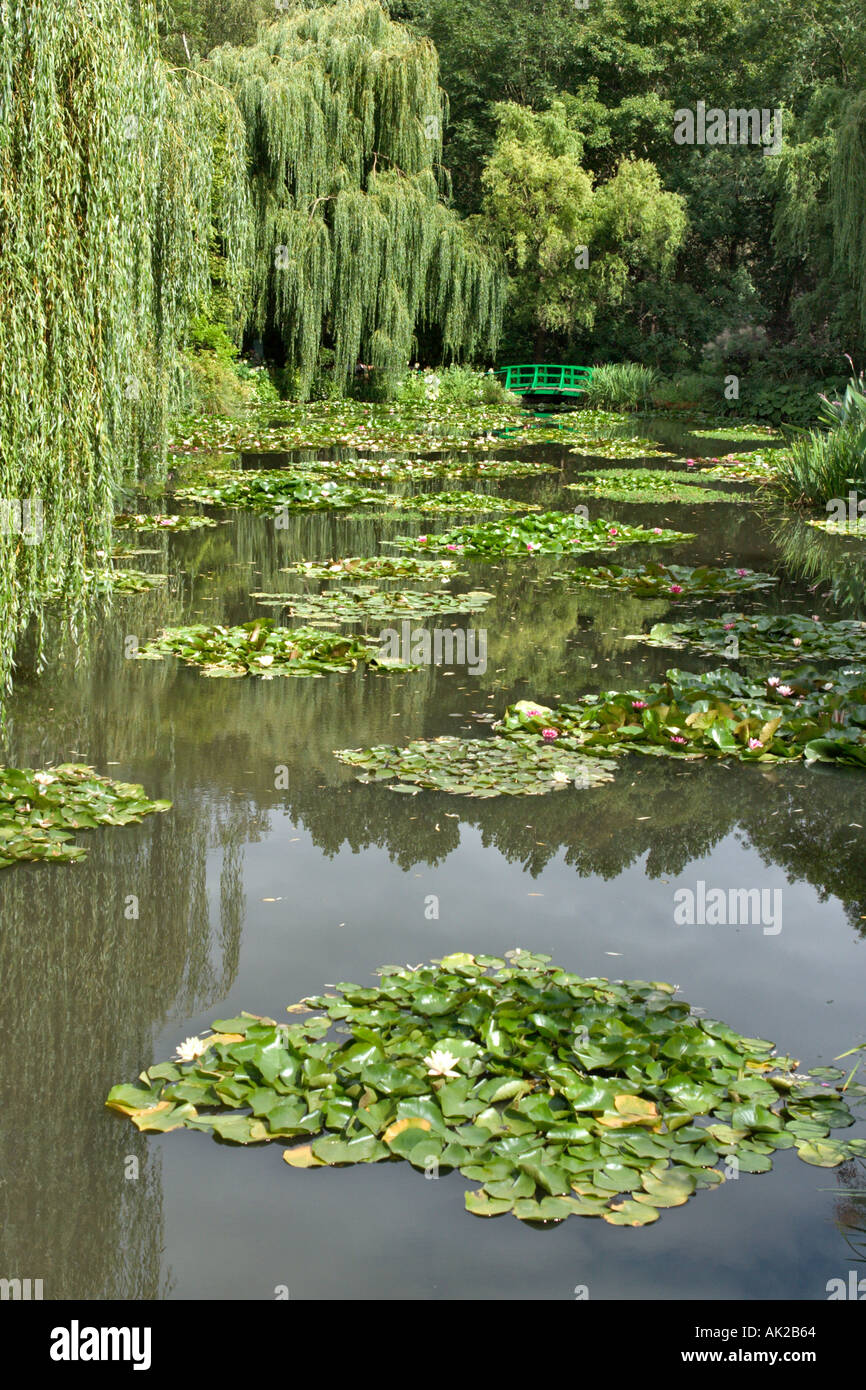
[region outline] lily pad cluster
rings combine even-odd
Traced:
[[[707,503],[712,502],[741,503],[751,500],[747,494],[735,492],[724,492],[702,485],[696,473],[677,470],[622,470],[605,473],[588,475],[573,483],[567,484],[568,489],[601,498],[640,502],[656,502]]]
[[[624,590],[637,596],[681,598],[700,598],[744,592],[770,587],[779,582],[778,576],[742,568],[702,566],[694,567],[655,562],[637,567],[627,567],[615,565],[590,567],[579,566],[568,572],[558,572],[551,577],[581,587]]]
[[[81,764],[64,764],[41,771],[23,768],[0,768],[0,869],[19,862],[36,860],[68,863],[86,856],[87,849],[72,842],[77,831],[105,825],[123,825],[140,822],[146,815],[169,810],[171,801],[149,799],[140,785],[123,783],[100,775],[92,767]]]
[[[384,556],[356,557],[352,556],[321,562],[305,560],[288,567],[282,572],[295,573],[309,579],[326,579],[334,581],[344,578],[416,578],[420,580],[438,579],[445,584],[452,578],[466,573],[457,567],[457,562],[449,559],[421,558],[410,556]]]
[[[219,524],[216,520],[195,514],[182,515],[176,514],[145,514],[117,513],[113,519],[113,526],[120,529],[127,529],[141,532],[156,531],[184,532],[213,527]]]
[[[355,507],[379,506],[413,512],[434,514],[444,512],[514,512],[538,510],[533,505],[487,493],[443,491],[403,496],[346,484],[329,478],[319,479],[304,473],[285,471],[254,471],[230,472],[210,474],[209,481],[192,484],[176,489],[175,494],[178,498],[200,504],[257,510],[286,509],[290,511],[347,511]]]
[[[701,675],[671,669],[664,680],[641,689],[587,695],[580,703],[549,706],[526,699],[509,706],[493,727],[491,740],[448,738],[411,741],[405,745],[339,750],[334,754],[341,762],[363,769],[360,780],[390,782],[469,795],[540,794],[573,786],[584,789],[600,782],[579,760],[606,759],[629,753],[693,760],[706,757],[765,763],[793,759],[866,767],[866,671],[852,671],[830,681],[809,667],[798,672],[753,683],[725,668]],[[496,752],[498,743],[514,744],[516,752]],[[616,764],[605,761],[603,769],[607,774]]]
[[[502,497],[492,493],[474,492],[440,491],[403,497],[389,497],[384,499],[400,511],[413,511],[428,515],[452,512],[477,512],[500,513],[539,512],[539,505]]]
[[[83,581],[86,589],[92,593],[140,593],[165,585],[167,578],[165,574],[111,568],[84,572]],[[48,590],[51,598],[64,596],[64,585],[58,582]]]
[[[138,659],[157,660],[173,654],[188,664],[196,666],[208,677],[258,676],[266,680],[277,676],[300,677],[319,677],[329,672],[348,672],[358,667],[408,669],[404,663],[382,656],[370,642],[304,627],[292,630],[275,626],[270,620],[260,619],[239,626],[199,625],[166,629],[158,639],[142,647],[137,654]]]
[[[549,462],[535,462],[516,459],[456,458],[412,458],[381,458],[325,459],[291,463],[292,469],[316,472],[341,479],[359,478],[386,481],[406,481],[414,479],[526,477],[558,471],[557,465]]]
[[[285,403],[257,407],[242,418],[232,419],[207,416],[191,417],[179,422],[171,445],[175,454],[203,451],[240,452],[282,452],[304,447],[337,445],[367,452],[405,452],[439,448],[443,441],[453,446],[491,449],[499,444],[495,432],[523,424],[527,417],[520,405],[484,406],[459,405],[449,401],[446,419],[440,403],[379,405],[343,399],[323,402]]]
[[[391,542],[404,548],[432,551],[447,549],[462,554],[484,557],[513,554],[561,554],[603,548],[607,549],[633,543],[664,544],[693,539],[693,535],[659,527],[647,528],[599,518],[592,522],[578,514],[563,512],[545,512],[534,516],[526,516],[510,522],[484,522],[456,527],[440,534],[397,538]]]
[[[763,484],[772,483],[777,463],[784,451],[776,448],[770,455],[750,451],[745,458],[732,454],[723,457],[697,458],[694,461],[704,476],[716,479]]]
[[[782,676],[772,675],[755,682],[724,668],[700,675],[673,669],[666,672],[666,680],[641,689],[585,696],[581,703],[547,707],[527,699],[510,706],[494,729],[498,735],[536,743],[550,737],[579,752],[608,756],[632,752],[655,756],[735,758],[748,763],[803,758],[808,762],[831,761],[866,767],[866,670],[853,670],[830,680],[809,667]]]
[[[248,1013],[215,1021],[210,1037],[188,1039],[178,1049],[178,1059],[142,1071],[137,1084],[112,1087],[106,1103],[146,1133],[191,1128],[235,1144],[281,1143],[288,1166],[305,1169],[404,1159],[425,1175],[455,1168],[473,1187],[464,1198],[470,1214],[547,1222],[575,1215],[600,1218],[612,1225],[643,1226],[734,1174],[767,1172],[778,1150],[793,1148],[807,1163],[829,1168],[866,1152],[866,1139],[834,1140],[830,1130],[849,1127],[854,1118],[841,1092],[829,1083],[843,1075],[828,1068],[800,1076],[793,1058],[777,1055],[770,1040],[742,1036],[722,1022],[697,1017],[669,983],[584,978],[550,964],[550,957],[516,950],[502,958],[458,952],[426,967],[383,967],[378,983],[367,987],[344,982],[291,1008],[289,1025]],[[866,1088],[856,1086],[846,1094],[859,1100]]]
[[[174,493],[178,498],[206,505],[257,510],[287,509],[293,511],[347,510],[352,507],[379,504],[388,499],[381,492],[355,486],[346,486],[329,479],[318,479],[286,471],[267,472],[263,471],[226,472],[210,474],[210,480],[178,488]]]
[[[587,789],[612,780],[615,763],[598,758],[587,758],[575,749],[543,741],[521,741],[498,738],[472,739],[444,736],[429,740],[418,739],[401,748],[380,746],[369,749],[342,749],[335,752],[337,759],[347,765],[362,769],[359,782],[390,782],[390,790],[403,793],[425,789],[485,799],[501,795],[542,795],[572,787]]]
[[[689,431],[694,437],[714,439],[724,442],[730,440],[741,441],[779,439],[783,436],[777,428],[760,424],[745,424],[708,428],[693,428]]]
[[[736,640],[736,652],[739,658],[769,658],[787,661],[792,659],[824,661],[851,660],[866,660],[866,623],[848,619],[829,621],[788,614],[765,614],[758,616],[728,614],[716,617],[655,624],[647,634],[630,634],[647,645],[676,648],[692,646],[717,655],[730,651],[732,639]]]
[[[670,456],[670,452],[653,440],[638,436],[617,437],[606,434],[595,435],[590,431],[580,432],[578,439],[569,450],[571,454],[581,456],[591,456],[612,459],[632,459],[638,456]]]
[[[294,616],[318,622],[334,623],[383,622],[406,617],[419,619],[445,613],[471,613],[481,611],[493,597],[491,593],[475,590],[460,594],[438,591],[383,591],[369,585],[347,587],[337,590],[327,590],[314,595],[292,594],[279,595],[257,592],[252,595],[260,604],[284,608]]]

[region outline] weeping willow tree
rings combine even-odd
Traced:
[[[831,179],[831,201],[836,255],[855,285],[860,322],[860,339],[866,339],[866,219],[863,214],[866,203],[866,92],[860,91],[849,103],[839,127]]]
[[[210,291],[209,258],[217,241],[230,296],[240,300],[249,217],[242,124],[233,102],[221,88],[192,73],[171,73],[158,56],[155,14],[137,0],[0,0],[0,463],[0,682],[9,680],[16,637],[37,608],[49,582],[61,581],[70,600],[80,593],[86,554],[107,542],[114,492],[146,453],[162,453],[167,419],[180,389],[176,352],[190,315]]]
[[[255,47],[216,49],[200,70],[232,92],[245,122],[255,241],[249,325],[260,333],[273,326],[283,337],[288,364],[297,369],[302,394],[306,395],[323,345],[334,348],[336,385],[348,382],[359,357],[390,374],[407,365],[417,326],[439,327],[445,356],[458,356],[496,345],[501,317],[503,282],[496,262],[441,198],[448,192],[440,155],[447,104],[438,83],[438,61],[434,48],[391,21],[377,0],[339,0],[334,4],[295,4],[275,23],[261,30]]]

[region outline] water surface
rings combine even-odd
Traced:
[[[563,561],[521,557],[471,566],[454,589],[489,588],[495,597],[483,614],[438,621],[487,628],[487,671],[443,667],[390,675],[333,675],[320,680],[216,680],[176,663],[127,660],[130,636],[144,643],[166,625],[199,621],[242,622],[261,614],[249,592],[304,587],[281,569],[296,559],[375,553],[390,536],[446,526],[446,520],[299,516],[284,530],[266,516],[230,512],[216,530],[144,541],[162,552],[137,563],[169,570],[169,587],[95,610],[85,647],[54,635],[44,675],[23,670],[10,705],[3,761],[32,767],[76,759],[174,802],[173,811],[135,826],[84,834],[90,857],[73,866],[21,865],[0,875],[0,958],[6,1013],[1,1039],[3,1275],[42,1279],[49,1298],[271,1298],[284,1286],[293,1298],[569,1298],[584,1284],[593,1298],[819,1299],[866,1251],[866,1173],[857,1165],[818,1170],[781,1151],[770,1174],[742,1176],[635,1231],[579,1219],[539,1231],[509,1218],[483,1222],[463,1212],[464,1179],[456,1173],[429,1181],[405,1163],[298,1172],[281,1162],[282,1145],[243,1150],[188,1131],[146,1136],[103,1106],[108,1088],[171,1054],[179,1041],[242,1009],[282,1018],[285,1006],[338,980],[367,982],[380,964],[421,962],[457,950],[498,954],[521,945],[581,974],[669,980],[706,1012],[815,1066],[863,1040],[866,906],[864,783],[856,771],[829,767],[733,767],[632,757],[609,784],[589,791],[478,801],[424,792],[412,798],[358,783],[331,751],[442,733],[478,737],[512,699],[547,701],[658,678],[670,664],[701,670],[701,657],[640,647],[627,635],[672,614],[668,604],[605,592],[569,592],[548,577]],[[863,565],[854,546],[752,505],[637,505],[582,499],[561,486],[581,469],[635,465],[571,457],[566,446],[515,446],[515,455],[554,459],[561,472],[497,483],[500,493],[566,509],[586,500],[591,514],[698,533],[680,546],[622,548],[616,562],[730,563],[780,572],[783,583],[755,603],[863,617]],[[674,925],[674,892],[701,879],[710,887],[782,889],[782,929]],[[723,454],[740,445],[691,441],[692,451]],[[248,455],[245,467],[281,462]]]

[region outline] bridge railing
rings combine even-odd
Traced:
[[[551,364],[519,364],[506,366],[497,370],[496,374],[506,389],[517,394],[581,394],[592,378],[592,368],[582,366]]]

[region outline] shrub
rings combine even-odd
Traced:
[[[233,367],[241,383],[252,387],[256,400],[263,403],[271,403],[278,402],[281,398],[277,385],[270,372],[265,366],[251,367],[247,361],[241,361]]]
[[[190,413],[205,415],[232,416],[239,414],[243,408],[253,402],[256,396],[255,384],[242,379],[234,365],[215,353],[206,351],[185,354],[186,380],[186,394]]]
[[[647,408],[660,380],[658,370],[635,363],[618,363],[594,367],[591,380],[581,398],[582,402],[591,408],[614,410],[637,410]]]
[[[815,429],[796,437],[789,448],[780,455],[776,469],[776,479],[784,494],[794,500],[821,507],[832,499],[845,497],[850,489],[866,489],[866,392],[862,375],[851,379],[841,399],[830,400],[824,395],[820,417],[827,430]]]
[[[423,404],[437,402],[465,405],[494,405],[519,404],[518,398],[507,392],[490,369],[486,372],[452,363],[447,367],[434,370],[427,368],[422,371],[415,369],[408,372],[398,384],[396,398],[402,404]]]
[[[713,382],[705,375],[699,372],[687,372],[679,374],[669,381],[664,381],[654,389],[652,396],[653,404],[661,408],[676,409],[704,408],[717,402],[720,395]]]

